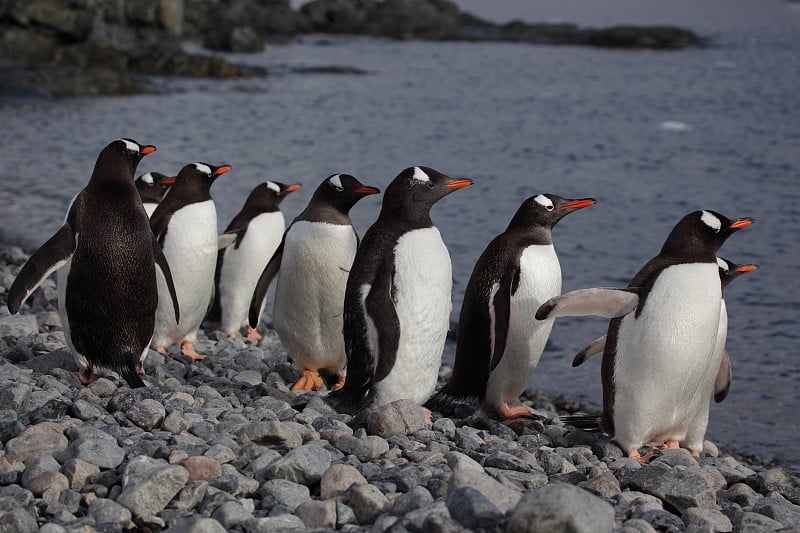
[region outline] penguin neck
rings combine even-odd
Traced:
[[[341,205],[332,203],[316,198],[312,198],[308,205],[295,219],[311,222],[323,222],[338,225],[352,225],[352,221],[349,215],[349,211],[353,204],[347,205]]]
[[[547,245],[553,243],[551,229],[543,226],[517,225],[512,221],[505,233],[513,240],[523,246],[532,245]]]
[[[210,192],[210,186],[212,185],[205,180],[199,179],[190,179],[188,180],[176,181],[169,193],[170,197],[180,198],[189,203],[200,202],[212,199]]]
[[[407,205],[402,204],[398,205],[384,204],[381,210],[378,218],[382,220],[400,220],[404,221],[412,227],[419,228],[432,227],[433,223],[430,217],[430,206],[417,204]]]

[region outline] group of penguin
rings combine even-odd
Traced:
[[[80,369],[77,375],[84,384],[96,379],[95,366],[116,370],[131,387],[143,387],[144,361],[150,347],[165,354],[167,346],[180,344],[182,354],[194,360],[205,358],[193,349],[203,319],[215,320],[233,338],[246,328],[248,338],[260,339],[257,328],[270,284],[276,281],[272,324],[289,356],[303,372],[291,389],[316,390],[328,385],[330,401],[340,409],[354,411],[406,398],[434,409],[459,401],[478,403],[505,419],[533,416],[527,406],[510,405],[527,387],[557,317],[595,315],[610,319],[607,333],[578,354],[574,366],[602,351],[603,412],[598,421],[630,457],[645,463],[650,457],[638,451],[648,443],[663,448],[685,447],[696,457],[702,450],[712,395],[721,402],[730,387],[731,367],[726,349],[727,314],[721,289],[739,274],[757,269],[757,265],[738,265],[715,255],[728,236],[754,222],[751,218],[730,219],[709,209],[687,214],[672,229],[658,255],[645,264],[625,289],[591,288],[561,294],[561,269],[552,241],[552,227],[567,215],[595,204],[594,198],[570,199],[543,193],[524,199],[505,231],[492,240],[478,259],[466,288],[458,323],[455,363],[449,382],[435,394],[451,309],[452,273],[450,255],[429,213],[434,204],[449,194],[474,184],[423,166],[406,167],[386,188],[378,217],[360,241],[348,212],[360,199],[381,192],[348,174],[334,174],[321,181],[305,209],[286,227],[279,203],[302,185],[268,181],[257,186],[222,234],[218,235],[216,209],[209,189],[231,166],[189,163],[174,177],[152,172],[134,178],[139,162],[156,147],[120,138],[101,150],[87,186],[73,198],[63,226],[25,262],[8,293],[8,309],[13,314],[47,276],[58,269],[58,304],[66,339]]]

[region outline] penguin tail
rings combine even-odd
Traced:
[[[604,431],[603,422],[603,416],[596,414],[592,415],[586,414],[574,415],[560,416],[559,419],[565,424],[589,432],[599,432]]]
[[[444,415],[452,413],[455,403],[464,403],[470,405],[477,405],[480,401],[480,393],[475,392],[457,391],[452,382],[449,382],[423,405],[431,410]]]
[[[346,380],[344,386],[340,389],[331,391],[327,397],[328,403],[339,412],[349,414],[354,414],[366,407],[371,401],[374,394],[370,393],[370,388],[366,388],[353,385],[350,380]]]
[[[139,358],[139,354],[135,354],[133,350],[129,349],[124,349],[120,359],[121,364],[115,369],[131,388],[141,388],[146,386],[138,371],[139,366],[138,362]]]

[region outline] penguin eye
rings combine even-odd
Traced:
[[[546,205],[545,208],[548,211],[553,211],[554,209],[554,205]]]
[[[425,182],[426,186],[430,189],[431,189],[435,188],[436,184],[432,181],[429,181]]]
[[[340,192],[344,190],[344,187],[331,184],[333,188]]]

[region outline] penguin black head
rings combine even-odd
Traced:
[[[717,261],[722,287],[724,288],[732,281],[739,276],[744,273],[755,271],[759,268],[758,265],[752,264],[744,264],[740,265],[721,257],[717,257]]]
[[[683,217],[673,229],[667,238],[661,250],[661,255],[692,258],[715,258],[716,253],[728,237],[737,231],[754,223],[753,218],[730,219],[716,212],[707,210],[693,212]]]
[[[454,179],[429,167],[416,166],[404,169],[388,186],[385,193],[382,208],[381,215],[395,214],[414,220],[424,221],[429,220],[429,212],[434,203],[450,193],[473,184],[471,179]]]
[[[280,204],[287,195],[302,188],[302,184],[298,183],[287,185],[280,182],[272,181],[267,181],[256,186],[251,192],[245,204],[244,209],[251,209],[255,212],[270,212],[278,210]]]
[[[542,228],[549,230],[565,216],[577,210],[594,205],[597,201],[593,198],[568,199],[552,194],[540,194],[526,199],[517,211],[508,228],[528,229],[533,228]]]
[[[342,213],[347,214],[352,207],[362,198],[369,195],[381,193],[379,189],[375,187],[365,185],[352,175],[347,174],[337,173],[326,178],[317,188],[312,198],[312,202],[319,203],[332,206]]]
[[[142,200],[146,202],[153,202],[158,203],[171,185],[175,182],[176,178],[157,172],[148,172],[136,178],[135,183],[136,187],[140,194]]]
[[[221,175],[231,170],[231,165],[225,165],[215,166],[210,164],[199,162],[186,164],[179,172],[173,187],[173,192],[195,191],[208,192],[213,182]],[[174,193],[170,192],[170,197]]]
[[[107,145],[98,156],[91,180],[111,181],[116,180],[132,180],[136,168],[143,157],[156,151],[156,147],[151,145],[143,145],[131,139],[118,139]]]

